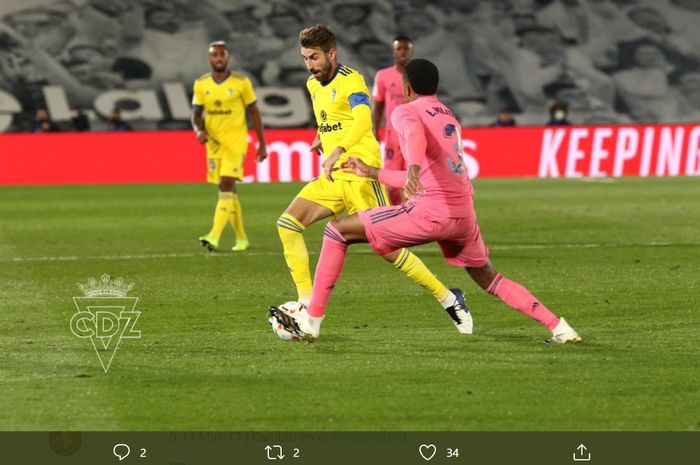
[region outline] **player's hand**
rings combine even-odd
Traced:
[[[323,149],[321,141],[319,137],[316,137],[313,142],[309,150],[319,156],[322,155]]]
[[[261,162],[265,160],[268,156],[266,145],[267,144],[261,144],[258,148],[256,158],[258,162]]]
[[[345,151],[344,147],[336,147],[330,155],[326,159],[322,164],[323,169],[326,177],[329,181],[334,181],[331,173],[336,170],[332,167],[340,158]]]
[[[415,197],[423,193],[424,189],[419,179],[419,167],[415,166],[408,167],[409,168],[406,182],[404,186],[404,193],[409,197]]]
[[[341,167],[344,172],[351,173],[361,177],[365,177],[376,178],[376,170],[364,163],[361,159],[354,157],[349,157],[345,162],[341,164]]]
[[[199,131],[195,131],[196,137],[200,144],[205,144],[208,142],[209,138],[207,133],[203,130],[197,130]]]

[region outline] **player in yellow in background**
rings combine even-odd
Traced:
[[[242,209],[237,195],[236,182],[243,179],[243,166],[248,146],[248,130],[246,120],[246,112],[250,113],[252,123],[258,139],[257,161],[263,161],[267,156],[262,120],[256,104],[256,97],[250,81],[247,77],[228,71],[229,53],[225,42],[220,41],[209,44],[208,55],[212,71],[199,77],[194,83],[191,122],[199,143],[206,144],[207,160],[207,181],[219,185],[219,196],[215,211],[212,228],[208,234],[199,238],[202,245],[212,251],[217,250],[220,236],[228,221],[232,226],[236,236],[234,251],[246,250],[249,246],[249,241],[244,228]]]
[[[317,25],[302,30],[299,36],[302,56],[307,68],[312,75],[307,82],[318,127],[317,135],[310,148],[319,154],[324,152],[323,173],[320,177],[304,186],[278,220],[277,225],[287,265],[296,286],[299,302],[308,306],[313,288],[310,272],[308,251],[302,234],[307,226],[330,216],[338,216],[342,213],[352,214],[365,209],[388,205],[385,187],[377,181],[340,170],[341,164],[350,156],[361,158],[368,166],[381,168],[381,156],[379,146],[373,134],[369,92],[363,77],[356,71],[338,63],[336,53],[336,39],[334,33],[325,25]],[[393,264],[410,278],[428,289],[445,308],[451,308],[457,301],[457,297],[440,282],[412,252],[403,249]]]

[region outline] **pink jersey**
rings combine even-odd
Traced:
[[[378,70],[375,77],[372,95],[373,100],[377,102],[383,102],[385,105],[384,111],[386,131],[386,140],[389,144],[392,139],[396,140],[396,135],[392,127],[391,116],[395,108],[405,102],[402,89],[403,83],[402,74],[393,66]]]
[[[420,166],[420,180],[425,192],[414,200],[416,207],[422,207],[434,217],[464,218],[473,214],[470,199],[473,189],[464,164],[461,134],[461,127],[454,114],[434,96],[424,96],[406,104],[398,106],[392,114],[392,124],[397,130],[402,151],[407,162],[407,166],[416,165]]]

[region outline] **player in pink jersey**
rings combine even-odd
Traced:
[[[549,342],[564,343],[578,343],[582,340],[563,318],[559,318],[550,311],[524,287],[500,274],[489,261],[487,248],[482,240],[472,201],[473,190],[462,158],[461,128],[453,113],[436,98],[439,74],[435,65],[428,60],[416,59],[407,64],[404,73],[403,93],[408,103],[397,108],[392,116],[394,126],[399,130],[400,142],[407,160],[408,171],[399,171],[373,168],[356,158],[349,158],[347,168],[356,174],[374,178],[394,186],[402,185],[410,200],[399,206],[373,208],[333,221],[326,226],[324,241],[314,280],[312,299],[307,311],[298,312],[285,321],[285,328],[306,340],[313,341],[319,336],[321,324],[330,295],[342,271],[348,245],[357,242],[368,242],[376,253],[390,261],[395,261],[400,249],[436,241],[449,265],[462,266],[478,285],[510,306],[544,325],[553,332]]]
[[[406,170],[405,161],[401,151],[398,135],[392,126],[391,115],[396,107],[404,103],[402,75],[406,64],[411,60],[413,53],[413,44],[410,38],[403,36],[397,36],[394,40],[392,45],[395,62],[393,66],[379,70],[375,77],[372,96],[374,102],[373,115],[373,127],[376,139],[380,141],[379,132],[383,116],[385,121],[383,168],[391,170]],[[403,202],[403,197],[401,189],[394,188],[387,186],[388,194],[392,205],[397,205]]]

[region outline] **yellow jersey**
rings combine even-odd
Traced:
[[[211,73],[204,74],[194,81],[192,107],[202,107],[204,111],[204,119],[205,129],[210,138],[207,144],[207,157],[212,158],[218,158],[225,152],[241,155],[247,153],[248,139],[248,130],[246,120],[246,108],[256,102],[256,97],[250,80],[246,77],[229,71],[228,76],[221,82],[215,81]],[[221,150],[222,146],[226,150]]]
[[[334,74],[329,81],[322,83],[312,76],[307,80],[307,88],[310,94],[319,134],[325,155],[329,155],[341,142],[354,125],[354,120],[351,110],[357,105],[369,105],[369,91],[362,75],[355,70],[339,64]],[[337,167],[350,156],[361,158],[367,165],[381,168],[381,157],[379,145],[372,132],[371,111],[367,116],[369,124],[369,128],[362,136],[359,141],[350,147],[344,147],[346,151],[335,166]],[[334,179],[370,181],[372,179],[357,176],[353,174],[337,171],[332,174]]]

